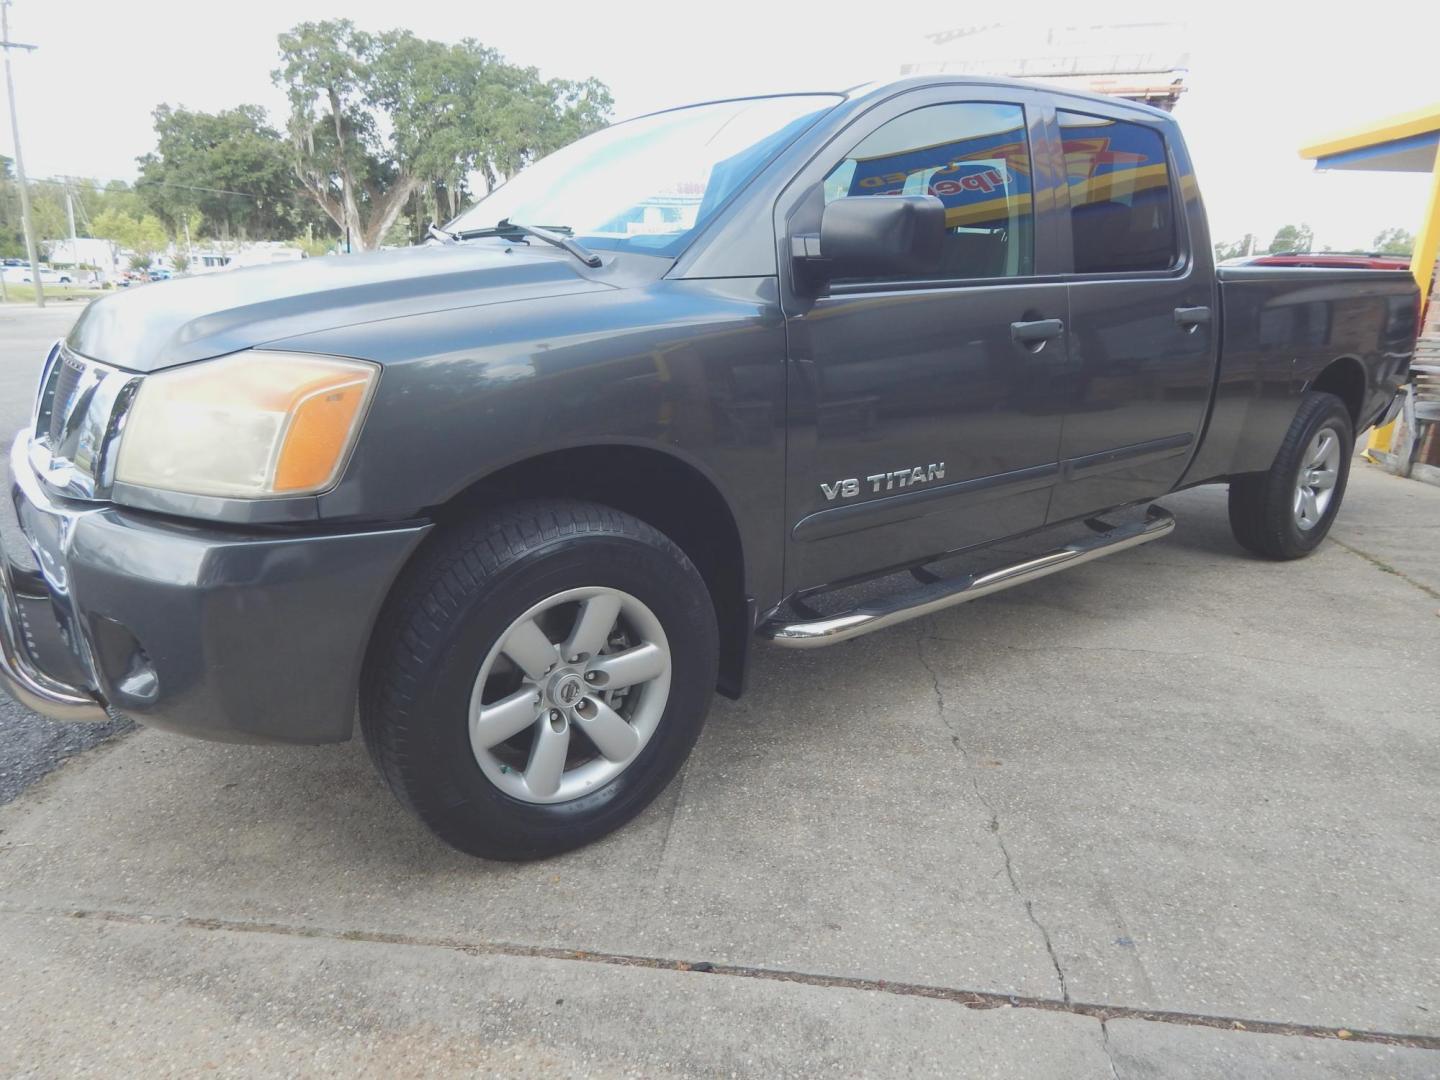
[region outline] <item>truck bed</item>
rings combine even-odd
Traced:
[[[1418,308],[1418,287],[1406,271],[1245,266],[1216,268],[1222,330],[1213,405],[1201,446],[1184,479],[1186,486],[1268,468],[1295,413],[1295,398],[1336,361],[1357,390],[1356,432],[1372,425],[1407,378],[1414,349]]]

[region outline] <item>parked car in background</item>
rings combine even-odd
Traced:
[[[162,267],[154,267],[148,270],[148,280],[152,282],[171,280],[174,275],[170,269]]]
[[[1175,117],[1138,104],[995,79],[936,76],[833,92],[714,102],[624,122],[577,141],[521,172],[418,248],[249,269],[96,300],[48,355],[31,422],[10,451],[14,503],[37,566],[0,564],[0,682],[31,707],[62,720],[128,715],[146,724],[229,741],[320,743],[349,739],[357,719],[376,765],[399,799],[450,845],[482,856],[535,859],[589,842],[630,820],[674,778],[699,734],[714,692],[740,696],[754,640],[797,649],[831,645],[1165,536],[1175,520],[1152,500],[1195,485],[1224,482],[1236,542],[1264,559],[1299,559],[1321,545],[1342,503],[1356,433],[1392,415],[1415,348],[1419,289],[1406,271],[1296,266],[1216,267],[1198,187]],[[1015,560],[1010,540],[1059,529],[1049,554]],[[938,560],[978,557],[1000,569],[937,570]],[[844,588],[863,581],[881,595],[859,600]]]
[[[7,283],[15,283],[28,284],[32,283],[32,271],[29,265],[23,263],[18,266],[7,265],[0,271]],[[40,267],[40,278],[42,285],[67,285],[73,283],[73,275],[70,270],[57,271],[44,267]]]

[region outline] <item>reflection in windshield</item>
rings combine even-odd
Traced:
[[[689,234],[783,148],[841,98],[830,95],[797,95],[716,103],[661,113],[616,125],[578,141],[526,169],[448,226],[449,231],[484,228],[505,219],[526,224],[568,227],[587,247],[663,255],[676,254]]]

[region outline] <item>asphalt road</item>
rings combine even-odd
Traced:
[[[0,456],[0,479],[8,496],[0,507],[0,534],[8,550],[23,556],[24,549],[8,499],[9,483],[8,450],[16,432],[29,421],[40,369],[51,343],[66,333],[84,306],[81,302],[51,301],[44,310],[29,306],[0,305],[0,439],[4,452]],[[70,756],[95,745],[131,725],[59,725],[36,716],[0,692],[0,805],[11,800]]]
[[[358,742],[317,749],[212,745],[144,729],[72,760],[0,810],[0,1075],[266,1075],[727,1076],[894,1075],[1089,1078],[1194,1077],[1415,1078],[1440,1076],[1440,560],[1440,490],[1358,464],[1331,540],[1311,558],[1281,565],[1248,558],[1229,538],[1222,489],[1203,489],[1164,499],[1179,523],[1168,539],[852,643],[807,653],[758,648],[749,692],[742,702],[719,701],[683,775],[632,825],[581,852],[529,866],[479,862],[441,846],[384,791]],[[22,420],[42,334],[8,323],[5,339],[7,423]]]

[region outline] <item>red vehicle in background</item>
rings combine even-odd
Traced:
[[[1346,269],[1404,270],[1410,267],[1410,256],[1404,255],[1370,253],[1312,252],[1285,252],[1281,253],[1248,256],[1227,260],[1222,265],[1250,266],[1323,267]]]
[[[1311,252],[1285,252],[1239,257],[1226,260],[1219,265],[1228,266],[1334,268],[1339,269],[1408,270],[1412,264],[1410,255],[1371,253]],[[1417,327],[1417,337],[1422,334],[1429,308],[1429,302],[1435,291],[1435,275],[1432,275],[1431,287],[1422,306]]]

